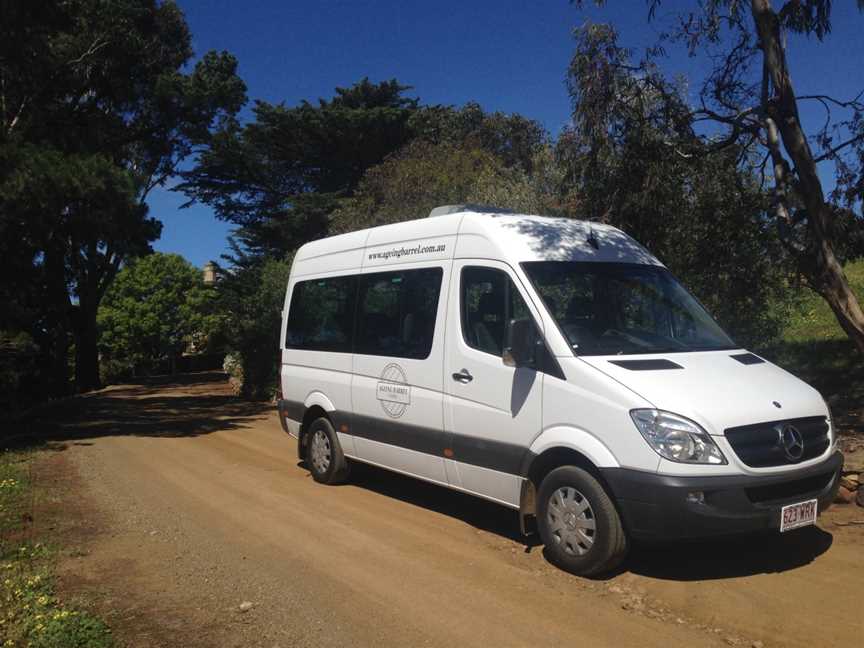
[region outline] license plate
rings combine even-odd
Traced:
[[[780,531],[784,532],[805,526],[811,525],[815,523],[817,516],[817,500],[813,499],[803,502],[784,506],[781,510],[780,527]]]

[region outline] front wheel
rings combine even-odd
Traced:
[[[308,441],[306,445],[305,461],[315,481],[327,484],[336,484],[345,482],[348,477],[348,463],[343,453],[337,436],[329,420],[323,416],[312,422],[308,432]]]
[[[623,560],[627,552],[627,538],[616,508],[603,487],[595,477],[583,469],[573,466],[564,466],[551,471],[541,483],[538,495],[537,510],[538,529],[546,550],[547,558],[558,567],[576,575],[591,576],[612,570]]]

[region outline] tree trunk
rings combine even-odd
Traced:
[[[85,302],[81,302],[77,310],[75,331],[76,353],[75,375],[76,389],[80,392],[90,391],[101,387],[101,382],[99,374],[98,353],[98,337],[96,319],[96,308]]]
[[[781,37],[779,20],[772,8],[770,0],[751,0],[751,7],[762,51],[766,75],[770,81],[770,91],[763,99],[763,113],[769,140],[775,127],[794,168],[794,177],[784,178],[782,171],[785,162],[780,158],[779,147],[771,149],[775,170],[775,192],[781,217],[787,217],[790,212],[790,189],[801,198],[805,206],[809,240],[805,251],[796,251],[801,271],[810,284],[828,303],[841,327],[860,352],[864,355],[864,314],[835,255],[831,238],[831,212],[825,200],[816,162],[801,124],[795,95]]]
[[[59,398],[70,394],[68,354],[69,350],[68,331],[59,318],[49,326],[48,337],[51,344],[47,355],[48,367],[47,391],[49,396],[53,398]]]
[[[805,272],[805,276],[810,284],[825,300],[831,308],[839,324],[850,339],[854,342],[860,353],[864,354],[864,314],[857,298],[850,286],[843,270],[829,245],[823,245],[821,250],[817,253],[814,268],[809,272]]]
[[[105,292],[119,269],[121,257],[108,250],[100,252],[98,240],[92,239],[82,242],[73,239],[72,245],[71,266],[72,275],[79,301],[75,315],[76,366],[75,375],[76,389],[80,392],[90,391],[101,387],[98,346],[97,311]]]
[[[69,350],[69,327],[68,310],[69,298],[65,278],[62,251],[50,246],[45,252],[46,300],[46,337],[49,342],[47,357],[47,394],[55,399],[69,394],[70,390],[68,354]]]

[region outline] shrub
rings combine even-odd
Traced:
[[[276,393],[279,361],[279,342],[282,310],[286,286],[291,265],[290,260],[278,260],[268,259],[261,263],[224,272],[218,286],[220,308],[226,315],[226,329],[223,336],[230,351],[223,366],[242,395],[252,399],[272,399]]]

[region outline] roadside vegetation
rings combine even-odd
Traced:
[[[0,395],[0,409],[19,411],[36,401],[100,387],[97,315],[102,299],[124,263],[152,252],[151,243],[160,237],[161,222],[149,213],[148,195],[172,176],[179,165],[210,140],[219,125],[232,120],[246,99],[245,86],[236,74],[237,60],[227,52],[193,52],[192,36],[181,9],[174,1],[152,0],[4,3],[0,25],[0,277],[0,380],[11,389]]]
[[[214,289],[204,283],[201,271],[177,254],[155,253],[128,263],[119,273],[103,299],[96,316],[99,332],[100,368],[102,380],[115,383],[139,374],[174,372],[178,360],[184,352],[205,352],[215,341],[213,336],[225,317],[216,312]]]
[[[864,433],[863,405],[864,401],[864,367],[854,345],[843,332],[827,304],[809,288],[801,286],[793,293],[792,306],[782,306],[788,318],[779,340],[760,349],[765,356],[808,382],[821,392],[828,402],[841,430],[847,432]],[[864,261],[855,261],[846,265],[845,271],[856,294],[864,294]]]
[[[783,343],[790,344],[845,341],[847,339],[828,306],[817,294],[803,286],[796,293],[796,301],[783,332],[782,339]],[[853,289],[860,294],[864,294],[864,261],[854,261],[847,264],[844,270]]]
[[[56,595],[53,573],[54,560],[61,548],[52,546],[50,539],[33,536],[32,524],[39,498],[39,486],[34,477],[32,469],[35,454],[31,451],[1,451],[0,456],[0,646],[5,648],[109,648],[115,644],[111,632],[103,621],[88,612],[67,604]]]

